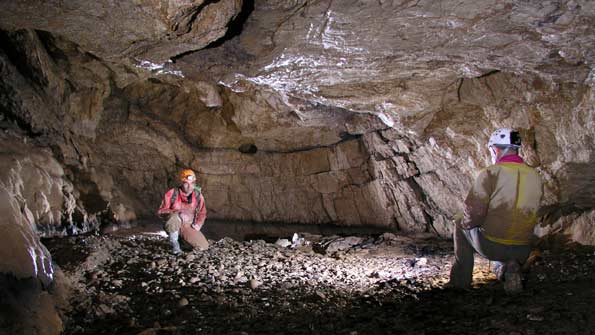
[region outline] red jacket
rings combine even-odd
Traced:
[[[204,198],[201,192],[197,202],[196,195],[197,192],[193,191],[190,196],[192,197],[190,202],[187,202],[188,198],[178,189],[177,195],[172,204],[171,199],[175,189],[172,188],[165,193],[160,206],[157,212],[158,215],[167,214],[181,210],[191,210],[195,211],[194,222],[199,228],[203,225],[206,218],[206,210]]]

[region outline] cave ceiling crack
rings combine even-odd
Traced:
[[[434,202],[425,194],[424,190],[417,182],[414,178],[408,178],[404,180],[411,188],[414,192],[416,199],[419,203],[426,223],[426,232],[428,232],[432,229],[437,233],[436,229],[433,225],[433,217],[428,213],[434,208],[438,208]]]

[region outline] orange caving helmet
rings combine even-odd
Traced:
[[[195,182],[196,180],[196,176],[193,170],[187,169],[183,170],[182,170],[179,176],[179,181],[182,182]]]

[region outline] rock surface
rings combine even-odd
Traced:
[[[284,2],[263,0],[254,2],[224,1],[147,2],[48,4],[40,11],[24,2],[7,4],[0,18],[2,33],[2,100],[4,127],[26,128],[44,146],[51,147],[78,195],[76,200],[89,215],[124,224],[151,217],[162,193],[171,185],[176,171],[184,166],[198,170],[211,218],[276,222],[371,225],[409,232],[430,231],[449,237],[451,224],[474,174],[489,161],[483,146],[489,133],[498,126],[518,127],[526,143],[523,154],[529,163],[538,168],[546,180],[545,215],[555,216],[563,206],[564,216],[585,214],[594,204],[592,161],[593,139],[593,50],[593,4],[582,1],[527,2],[520,4],[465,2],[438,6],[429,2]],[[142,56],[159,62],[175,56],[175,62],[160,66],[132,64],[129,59]],[[235,33],[208,47],[232,25]]]
[[[68,198],[68,194],[63,193],[63,171],[61,167],[49,152],[28,144],[21,138],[4,133],[0,135],[1,140],[0,151],[0,199],[2,218],[0,222],[0,233],[6,243],[0,243],[0,272],[11,275],[19,279],[32,278],[47,286],[53,281],[54,272],[51,255],[40,241],[37,232],[37,225],[44,225],[55,228],[55,221],[60,221],[63,204]]]
[[[0,16],[1,27],[8,30],[29,29],[48,31],[74,42],[90,53],[105,60],[118,62],[126,59],[140,66],[153,67],[162,64],[176,56],[187,52],[201,49],[225,35],[228,25],[238,14],[242,8],[242,0],[205,1],[201,0],[164,1],[157,0],[146,1],[125,0],[116,2],[108,1],[69,1],[68,3],[54,2],[41,3],[37,2],[19,2],[3,1],[3,10]]]
[[[51,231],[63,220],[62,213],[63,207],[71,208],[73,197],[64,179],[64,171],[50,152],[30,143],[21,136],[2,131],[0,135],[0,212],[2,216],[0,223],[0,235],[2,239],[0,246],[0,291],[1,301],[0,332],[8,334],[59,334],[64,328],[59,309],[66,309],[68,295],[67,282],[60,270],[56,269],[49,250],[40,242],[37,227],[44,226]]]

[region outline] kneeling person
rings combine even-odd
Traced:
[[[200,230],[206,218],[206,211],[204,197],[202,196],[200,187],[196,183],[196,176],[192,170],[187,169],[181,172],[179,178],[180,185],[167,191],[164,196],[157,214],[165,220],[165,229],[169,236],[169,239],[175,254],[180,253],[181,251],[178,239],[180,235],[189,244],[195,249],[204,250],[208,249],[208,242]]]
[[[527,259],[531,251],[530,242],[534,227],[537,222],[537,212],[542,194],[542,181],[536,170],[526,165],[519,155],[521,140],[518,132],[508,128],[502,128],[493,133],[488,144],[493,164],[480,172],[466,198],[463,219],[457,222],[454,233],[454,241],[455,259],[451,270],[449,286],[461,288],[471,287],[475,251],[490,260],[496,261],[495,271],[499,279],[504,280],[504,289],[512,294],[522,290],[520,267]]]

